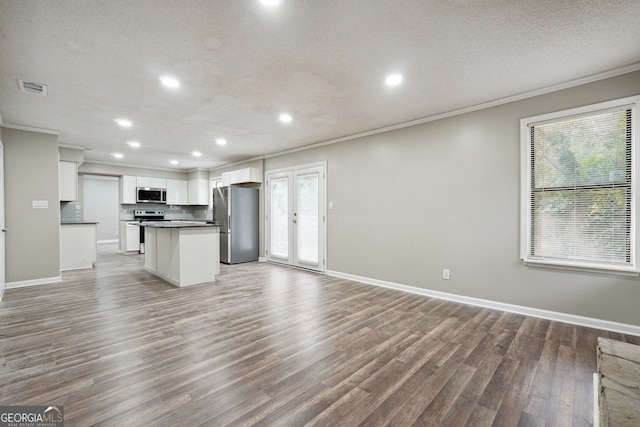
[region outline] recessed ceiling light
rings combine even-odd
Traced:
[[[222,138],[218,138],[217,140],[216,138],[216,143],[221,146],[223,146],[227,144],[227,141],[226,140]]]
[[[119,125],[123,127],[130,127],[132,126],[132,122],[127,119],[126,119],[120,118],[122,119],[116,119],[115,122]]]
[[[173,165],[177,165],[179,162],[176,160],[170,160],[170,163]]]
[[[260,0],[261,3],[267,6],[277,6],[280,2],[280,0]]]
[[[116,158],[121,159],[124,157],[122,153],[112,153],[112,156]]]
[[[292,116],[286,113],[282,113],[279,117],[279,120],[284,123],[288,123],[292,121]]]
[[[389,86],[395,86],[399,85],[402,81],[404,77],[400,74],[394,74],[388,75],[384,82]]]
[[[202,156],[202,153],[198,151],[193,151],[192,154],[193,156],[198,157]]]
[[[172,77],[168,76],[163,76],[159,78],[163,85],[169,88],[177,88],[180,86],[180,82],[176,79]]]
[[[140,143],[136,141],[130,141],[126,143],[133,148],[138,148],[140,147]]]

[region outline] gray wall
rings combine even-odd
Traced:
[[[59,160],[69,161],[73,161],[80,164],[84,163],[84,150],[64,147],[59,147]]]
[[[519,259],[520,151],[519,119],[526,117],[618,98],[640,94],[640,71],[496,107],[349,141],[265,159],[264,171],[324,160],[328,162],[327,201],[333,201],[334,209],[328,211],[328,270],[443,292],[618,322],[640,326],[640,282],[639,278],[525,267]],[[450,268],[451,280],[442,280],[442,268]]]
[[[3,140],[5,147],[5,197],[6,227],[9,231],[6,236],[6,281],[11,282],[42,279],[60,276],[59,196],[58,154],[58,137],[53,135],[3,128]],[[48,209],[32,209],[32,200],[48,200]]]
[[[84,220],[89,221],[97,221],[97,241],[114,240],[119,240],[119,218],[120,214],[119,195],[119,179],[114,177],[109,177],[86,175],[82,175],[81,179],[83,183]]]

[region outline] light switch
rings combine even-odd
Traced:
[[[328,208],[331,210],[333,209],[333,202],[331,201],[330,200]]]

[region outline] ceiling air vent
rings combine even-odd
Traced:
[[[45,96],[47,96],[47,85],[41,83],[19,79],[20,90],[27,92]]]

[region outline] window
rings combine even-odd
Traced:
[[[639,96],[530,118],[521,120],[522,192],[521,258],[528,264],[602,271],[614,271],[638,274],[638,266],[636,256],[636,210],[637,190],[635,173],[638,140],[636,126]]]

